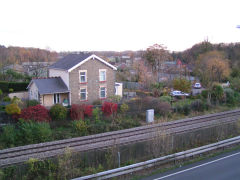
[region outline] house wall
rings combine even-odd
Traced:
[[[41,95],[41,104],[44,106],[49,107],[53,105],[54,105],[54,95],[52,94],[47,94],[45,95]],[[68,97],[68,93],[63,93],[61,94],[60,95],[60,103],[61,105],[64,99],[69,99]]]
[[[42,95],[42,99],[41,97],[42,101],[42,105],[48,107],[48,106],[52,106],[53,104],[53,94],[48,94],[46,95]]]
[[[54,69],[49,69],[49,77],[61,77],[64,82],[69,89],[69,75],[67,71]]]
[[[118,95],[122,97],[123,95],[123,84],[121,83],[115,83],[115,95]]]
[[[100,86],[105,86],[107,89],[107,97],[111,96],[115,94],[115,71],[110,67],[96,59],[91,59],[77,68],[73,70],[69,73],[69,77],[71,96],[71,104],[80,104],[82,103],[91,104],[96,100],[100,99],[99,94]],[[87,101],[84,102],[80,101],[80,94],[79,96],[80,87],[84,87],[82,86],[87,86],[88,97]],[[79,70],[87,70],[87,83],[85,84],[80,84],[79,77]],[[106,69],[106,82],[99,82],[99,69]]]
[[[33,99],[38,100],[39,100],[38,93],[38,89],[35,83],[33,82],[30,87],[28,91],[29,99],[31,100],[35,100]]]

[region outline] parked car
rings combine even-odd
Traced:
[[[201,84],[199,83],[195,83],[194,86],[194,88],[198,89],[202,88]]]
[[[175,97],[176,96],[189,96],[189,93],[183,93],[185,92],[174,90],[176,91],[172,91],[171,90],[170,95]]]

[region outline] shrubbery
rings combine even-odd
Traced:
[[[171,105],[167,102],[158,101],[155,108],[154,107],[155,112],[163,116],[164,116],[168,115],[171,111]]]
[[[108,102],[104,102],[102,106],[102,111],[104,115],[109,116],[113,114],[116,114],[117,112],[118,105],[114,103]]]
[[[6,95],[3,99],[4,102],[11,102],[11,98],[7,96]]]
[[[223,101],[224,94],[224,90],[223,89],[220,85],[214,85],[212,92],[212,100],[218,103]]]
[[[84,119],[84,115],[90,117],[92,116],[92,107],[93,107],[92,105],[88,105],[82,104],[83,105],[73,104],[71,107],[70,112],[70,116],[72,120],[81,120],[79,119],[83,120]]]
[[[67,109],[63,106],[60,104],[54,104],[56,105],[52,106],[49,112],[50,112],[50,117],[51,115],[52,120],[62,120],[66,119],[67,115]]]
[[[159,100],[165,102],[169,102],[170,104],[172,97],[170,96],[163,96],[159,97]]]
[[[8,91],[9,93],[9,89],[13,89],[15,91],[25,91],[29,83],[30,82],[14,82],[0,81],[0,89],[2,89],[2,91],[7,93]]]
[[[28,107],[32,106],[36,106],[36,105],[40,104],[39,101],[35,100],[30,100],[26,101],[26,106]]]
[[[240,94],[232,89],[231,88],[228,88],[224,89],[224,90],[226,97],[226,103],[230,106],[234,106],[238,104],[239,104],[240,100]]]
[[[120,107],[121,114],[122,113],[126,113],[128,111],[129,107],[127,104],[123,103]]]
[[[198,99],[194,101],[193,101],[190,106],[192,107],[190,108],[194,111],[202,111],[200,112],[204,111],[205,107],[204,106],[204,102],[203,104],[202,100]]]
[[[20,115],[20,119],[21,118],[25,120],[29,120],[27,121],[32,120],[38,122],[49,122],[51,119],[49,115],[49,114],[48,110],[43,106],[41,105],[37,105],[35,106],[31,106],[27,108],[23,109]]]
[[[93,106],[91,105],[84,105],[84,115],[88,117],[91,117],[92,115],[92,114],[93,108],[92,110]]]
[[[7,125],[2,128],[2,132],[0,138],[0,142],[3,147],[7,148],[14,147],[16,142],[16,131],[15,126],[11,125]]]
[[[73,131],[79,135],[80,136],[88,135],[88,126],[86,122],[82,120],[77,120],[72,122]]]
[[[16,127],[13,125],[7,125],[3,127],[3,129],[2,133],[0,137],[0,143],[2,147],[7,148],[15,146],[30,144],[44,142],[52,140],[52,132],[48,123],[41,123],[29,121],[30,122],[25,122],[24,120],[20,120],[17,124]]]
[[[31,122],[33,121],[26,122],[22,120],[20,120],[20,122],[18,124],[17,136],[17,140],[19,145],[31,144],[35,143],[46,142],[52,140],[52,132],[48,123],[41,122]]]
[[[14,104],[10,104],[6,106],[5,110],[7,114],[12,115],[17,115],[21,114],[21,110],[17,104],[13,103]]]

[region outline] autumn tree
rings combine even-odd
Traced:
[[[133,69],[135,70],[136,74],[136,81],[143,85],[145,88],[149,88],[152,83],[156,82],[156,78],[155,80],[153,76],[152,78],[152,75],[148,72],[148,68],[146,64],[145,65],[144,61],[135,61],[133,64]]]
[[[191,92],[191,82],[186,79],[182,78],[177,78],[173,80],[173,88],[177,90],[179,90],[183,92],[187,92],[187,93]]]
[[[196,73],[200,78],[203,84],[207,87],[209,87],[214,81],[219,82],[225,79],[229,76],[230,73],[229,62],[225,57],[224,53],[220,51],[212,51],[199,55],[199,57],[197,58],[195,71]]]
[[[171,57],[169,53],[163,45],[155,44],[154,45],[149,47],[146,51],[144,55],[144,56],[148,63],[151,67],[152,68],[152,72],[156,74],[156,73],[158,74],[162,69],[163,71],[163,63],[168,60],[172,58]]]
[[[210,51],[200,55],[199,56],[197,59],[195,66],[195,72],[196,74],[200,79],[203,85],[209,89],[212,90],[214,81],[215,82],[219,82],[222,81],[228,77],[230,73],[229,61],[225,58],[225,54],[223,52],[219,51]],[[208,99],[210,102],[211,97],[211,93],[209,93],[208,95]]]

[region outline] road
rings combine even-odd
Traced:
[[[192,88],[191,93],[192,91],[192,95],[194,95],[194,96],[198,94],[201,94],[202,91],[206,89],[203,88],[199,89]]]
[[[204,160],[172,170],[168,171],[164,173],[156,174],[152,176],[141,179],[144,180],[239,180],[240,178],[240,150],[236,150],[238,151],[227,152],[229,153],[224,153],[218,156]]]

